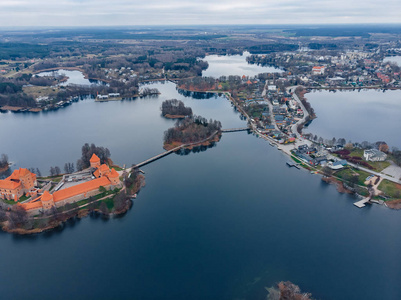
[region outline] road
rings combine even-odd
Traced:
[[[302,124],[303,121],[304,123],[306,119],[309,115],[309,114],[304,106],[297,95],[296,96],[295,91],[292,96],[293,96],[294,100],[296,101],[303,111],[304,115],[303,118],[293,125],[292,124],[291,130],[297,137],[299,140],[301,137],[302,136],[298,133],[297,128],[298,124]],[[287,88],[287,92],[289,92],[291,90],[295,90],[297,86],[292,86]]]

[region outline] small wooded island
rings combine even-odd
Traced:
[[[178,120],[173,128],[169,128],[164,134],[164,149],[169,150],[173,149],[179,146],[183,146],[184,148],[191,149],[197,146],[208,146],[220,140],[221,134],[221,130],[222,126],[220,121],[210,119],[209,121],[205,118],[196,115],[191,117],[187,117],[183,119]]]
[[[2,154],[0,160],[0,172],[3,172],[8,170],[9,169],[9,165],[8,156],[6,154]]]
[[[186,117],[187,116],[191,116],[193,115],[192,110],[190,107],[186,107],[182,101],[175,99],[170,99],[172,100],[167,100],[163,102],[161,107],[162,115],[162,116],[166,118],[177,119],[182,119]]]

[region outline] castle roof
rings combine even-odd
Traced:
[[[100,159],[94,152],[90,160],[91,164],[92,163],[100,162]]]
[[[41,199],[43,201],[49,201],[53,199],[53,196],[47,191],[45,191],[42,196]]]
[[[0,180],[0,188],[7,189],[15,189],[21,185],[21,182],[19,181],[14,181],[7,178],[6,180]]]
[[[63,200],[69,198],[97,189],[101,186],[107,186],[111,184],[110,180],[106,177],[103,177],[96,179],[83,183],[64,189],[58,191],[54,193],[53,192],[53,196],[54,202],[62,201]]]
[[[113,178],[119,177],[119,175],[115,169],[113,167],[111,171],[111,172],[108,176],[108,177]]]
[[[17,204],[26,210],[39,209],[43,207],[41,202],[40,199],[41,198],[36,198],[36,199],[27,203],[19,203]]]
[[[18,169],[13,171],[13,173],[6,179],[21,179],[19,178],[27,175],[27,174],[31,174],[31,173],[28,169],[24,168],[20,168]]]
[[[105,172],[109,171],[109,167],[105,164],[102,164],[99,168],[101,172]]]

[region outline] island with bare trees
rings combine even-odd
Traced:
[[[179,146],[183,146],[185,148],[191,149],[196,146],[208,146],[220,140],[222,126],[220,121],[210,119],[209,121],[205,118],[198,116],[194,115],[193,117],[186,117],[185,119],[181,119],[176,122],[174,127],[168,129],[164,134],[164,149],[170,150]]]
[[[191,116],[193,115],[192,110],[190,107],[186,107],[182,101],[175,99],[170,99],[172,100],[167,100],[163,102],[161,107],[162,115],[163,117],[173,119],[182,119],[186,117],[187,116]]]

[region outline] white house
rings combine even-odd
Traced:
[[[369,150],[364,150],[364,157],[366,161],[385,161],[387,157],[388,156],[384,153],[376,149],[367,149]]]

